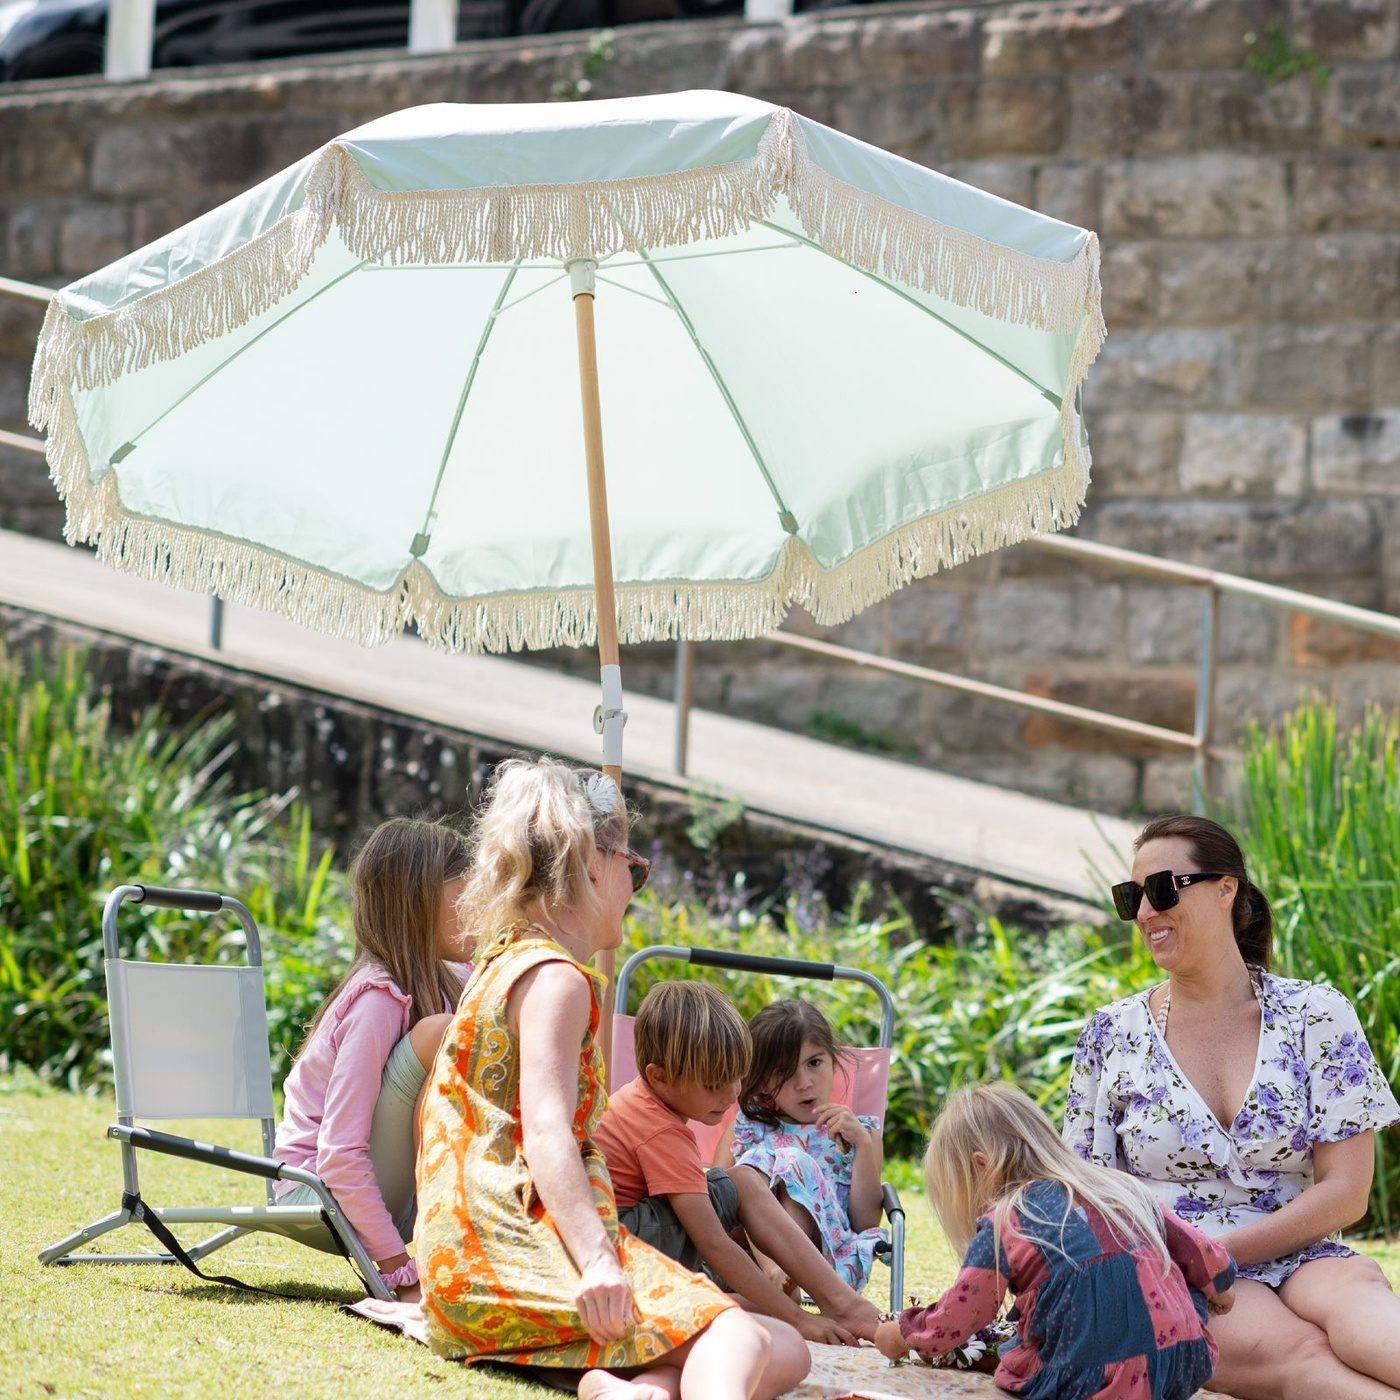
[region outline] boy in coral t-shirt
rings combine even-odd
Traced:
[[[702,1267],[754,1310],[790,1322],[807,1340],[849,1343],[856,1337],[873,1338],[879,1310],[844,1283],[756,1174],[705,1167],[687,1120],[718,1125],[735,1102],[751,1051],[748,1029],[732,1002],[714,987],[698,982],[675,981],[658,984],[643,998],[634,1024],[638,1077],[612,1094],[595,1136],[613,1183],[620,1223],[631,1233],[693,1269]],[[736,1226],[818,1303],[821,1317],[805,1310],[763,1271],[736,1237]]]

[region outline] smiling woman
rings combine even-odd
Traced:
[[[1097,1011],[1078,1041],[1063,1135],[1084,1159],[1127,1171],[1146,1182],[1160,1203],[1226,1245],[1240,1266],[1236,1308],[1211,1324],[1221,1351],[1214,1384],[1229,1392],[1259,1396],[1400,1397],[1400,1358],[1386,1340],[1400,1334],[1400,1303],[1375,1264],[1342,1244],[1338,1232],[1363,1216],[1372,1175],[1374,1133],[1400,1119],[1400,1106],[1376,1063],[1349,1001],[1330,987],[1270,974],[1271,916],[1266,896],[1248,880],[1241,851],[1230,832],[1203,817],[1173,816],[1150,822],[1138,838],[1131,879],[1113,890],[1119,916],[1134,919],[1166,983]]]

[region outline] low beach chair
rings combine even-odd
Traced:
[[[120,1208],[40,1252],[40,1263],[183,1264],[200,1276],[246,1288],[239,1280],[201,1274],[196,1262],[250,1232],[271,1232],[319,1250],[346,1256],[374,1297],[393,1299],[363,1245],[318,1176],[274,1160],[275,1122],[260,940],[256,924],[242,902],[221,894],[124,884],[109,895],[103,912],[103,934],[117,1118],[106,1134],[120,1143],[123,1183]],[[247,965],[175,964],[120,958],[116,919],[125,903],[211,914],[227,911],[240,921],[246,942]],[[197,1205],[155,1209],[140,1198],[137,1150],[151,1151],[263,1179],[266,1200],[258,1204],[230,1206]],[[139,1126],[140,1119],[210,1119],[258,1119],[265,1153],[260,1156]],[[77,1248],[133,1222],[145,1224],[165,1247],[160,1252],[75,1254]],[[319,1199],[317,1206],[278,1205],[272,1191],[277,1179],[308,1185]],[[217,1232],[185,1249],[176,1241],[170,1226],[217,1225]]]
[[[631,975],[641,963],[653,959],[674,960],[697,966],[818,981],[851,980],[867,985],[881,1002],[880,1031],[877,1046],[850,1049],[854,1069],[848,1074],[838,1067],[833,1098],[852,1107],[856,1113],[877,1116],[884,1122],[894,1022],[894,1003],[888,988],[876,976],[862,970],[832,964],[673,945],[651,945],[631,955],[616,975],[610,1084],[616,1089],[637,1075],[633,1039],[634,1018],[626,1013]],[[884,1209],[892,1239],[877,1252],[890,1267],[890,1310],[900,1311],[904,1304],[905,1215],[895,1187],[885,1182],[882,1187]],[[690,1121],[703,1160],[710,1163],[731,1125],[738,1105],[718,1126]]]

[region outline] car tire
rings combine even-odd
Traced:
[[[608,25],[611,18],[611,5],[605,0],[528,0],[520,15],[518,33],[523,34],[540,34],[561,31],[594,29]]]
[[[97,35],[70,34],[56,37],[16,58],[8,77],[15,81],[101,74],[104,66],[104,38]]]
[[[675,0],[677,10],[685,17],[710,17],[727,14],[737,14],[743,11],[743,0]]]

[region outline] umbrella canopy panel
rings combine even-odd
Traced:
[[[377,203],[460,181],[467,151],[511,169],[475,170],[473,191],[546,187],[564,165],[602,179],[618,131],[578,121],[541,146],[514,132],[511,159],[478,136],[443,135],[444,111],[509,126],[518,108],[422,108],[391,118],[393,162],[369,160],[379,122],[339,142],[333,192],[312,199],[324,152],[247,195],[253,206],[206,216],[188,242],[160,244],[60,297],[68,374],[36,402],[65,429],[54,471],[85,512],[76,528],[125,565],[277,608],[314,624],[375,641],[414,620],[432,642],[475,650],[591,641],[592,579],[568,257],[596,259],[598,359],[621,639],[756,635],[798,602],[826,623],[841,620],[913,576],[1072,519],[1086,487],[1088,459],[1072,397],[1102,335],[1093,238],[748,99],[686,93],[708,120],[631,123],[636,143],[624,181],[598,188],[586,218],[558,232],[563,250],[509,234],[525,215],[504,196],[477,247],[448,228],[405,245],[399,205],[367,232]],[[302,266],[283,288],[205,318],[205,334],[175,334],[177,354],[150,328],[162,294],[139,289],[184,254],[173,281],[226,283],[260,220]],[[755,169],[775,189],[718,215],[723,189],[700,190],[678,232],[660,228],[635,182],[663,178],[679,158],[701,172]],[[129,334],[84,358],[81,341],[115,317]],[[774,130],[796,140],[808,183],[794,177]],[[367,187],[350,199],[345,162],[358,159]],[[839,205],[843,180],[861,182],[855,204]],[[1065,309],[1065,268],[1084,284]],[[824,205],[814,214],[814,164],[819,161]],[[1054,291],[1037,291],[1032,276],[1043,263]],[[908,206],[938,201],[939,222]]]

